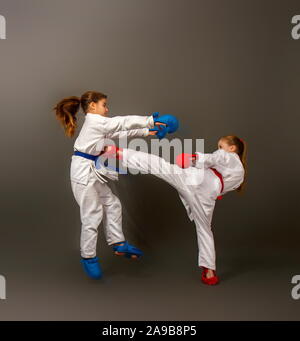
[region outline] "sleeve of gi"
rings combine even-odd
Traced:
[[[153,116],[146,116],[128,115],[130,116],[125,116],[105,117],[103,121],[103,130],[105,135],[116,132],[136,129],[143,128],[152,128],[154,127],[154,123]]]
[[[194,164],[196,168],[207,168],[214,167],[219,165],[224,166],[228,166],[230,162],[231,158],[230,157],[229,152],[227,152],[223,149],[219,149],[212,153],[206,153],[196,152],[197,156],[198,155],[197,159]]]
[[[118,131],[117,131],[106,134],[106,138],[112,138],[110,139],[116,138],[123,139],[121,138],[128,137],[139,137],[148,136],[149,134],[149,128],[143,128],[139,129],[135,129]]]

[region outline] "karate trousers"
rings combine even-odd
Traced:
[[[214,239],[211,227],[211,223],[216,200],[222,188],[220,180],[210,168],[200,169],[193,167],[183,169],[175,165],[171,164],[163,159],[155,155],[123,148],[123,166],[151,174],[164,180],[172,186],[176,188],[189,216],[190,220],[194,221],[196,228],[198,248],[198,266],[203,266],[216,271],[216,257]]]
[[[80,248],[81,256],[84,258],[92,258],[96,256],[96,250],[98,234],[98,228],[102,220],[103,224],[105,237],[108,245],[111,245],[125,240],[125,239],[122,229],[122,207],[120,201],[117,196],[113,194],[107,183],[101,183],[93,171],[91,169],[89,176],[89,180],[87,184],[76,182],[71,180],[71,185],[74,196],[80,208],[81,227]]]

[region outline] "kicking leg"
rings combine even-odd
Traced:
[[[157,177],[162,179],[168,183],[172,186],[179,190],[184,190],[186,187],[184,179],[187,172],[176,165],[171,164],[160,157],[155,155],[129,149],[122,148],[119,152],[119,156],[122,160],[124,166],[130,168],[136,169],[143,172],[151,174]]]

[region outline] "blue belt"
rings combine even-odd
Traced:
[[[88,159],[95,161],[95,163],[100,154],[98,155],[93,155],[86,153],[85,153],[78,151],[74,151],[73,155],[81,156]],[[113,167],[108,167],[108,161],[107,159],[104,163],[104,166],[121,174],[128,174],[125,172],[126,173],[122,172],[117,166],[116,169],[112,168]]]
[[[81,156],[88,159],[95,161],[97,160],[95,159],[97,159],[99,155],[93,155],[85,153],[78,151],[74,151],[73,155],[76,155]]]

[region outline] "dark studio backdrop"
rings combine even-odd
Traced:
[[[299,79],[300,41],[292,38],[292,17],[300,13],[300,1],[180,0],[60,0],[46,1],[24,0],[1,0],[0,14],[6,17],[7,40],[0,40],[1,168],[0,274],[6,277],[7,299],[0,301],[0,320],[298,320],[300,311],[300,301],[292,298],[292,276],[300,274],[299,257],[300,234],[299,223],[299,147]],[[194,224],[190,222],[175,190],[164,182],[150,175],[124,176],[110,186],[123,203],[123,219],[126,238],[145,252],[144,259],[133,261],[115,256],[106,244],[101,224],[99,228],[98,251],[104,273],[104,279],[99,282],[86,279],[79,262],[80,214],[70,187],[69,171],[73,145],[85,117],[80,113],[79,128],[74,139],[67,138],[51,110],[57,101],[66,96],[80,95],[89,89],[107,93],[111,115],[146,115],[155,111],[177,115],[182,125],[173,138],[205,138],[205,152],[214,152],[219,136],[234,133],[248,142],[249,176],[245,195],[230,193],[217,202],[212,225],[215,237],[218,275],[222,278],[219,286],[209,287],[202,284],[197,266],[198,251]]]

